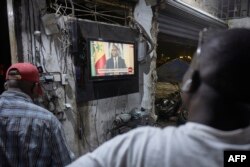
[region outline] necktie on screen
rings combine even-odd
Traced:
[[[114,58],[114,68],[118,68],[117,58]]]

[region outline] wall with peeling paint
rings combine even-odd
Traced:
[[[143,89],[141,106],[144,108],[152,111],[152,116],[156,118],[156,116],[154,112],[154,104],[155,88],[155,84],[157,80],[156,67],[156,50],[152,51],[149,56],[151,61],[150,60],[146,66],[150,70],[144,70],[146,71],[142,74],[143,76]],[[154,14],[151,8],[151,6],[147,6],[146,2],[144,0],[140,0],[138,4],[136,6],[134,12],[134,16],[137,21],[142,25],[143,25],[147,33],[153,41],[155,49],[156,49],[158,26],[156,21],[153,17]]]
[[[66,137],[74,153],[78,156],[94,149],[111,137],[109,131],[112,127],[112,122],[119,113],[128,113],[131,109],[142,107],[149,110],[154,114],[154,84],[156,81],[155,63],[156,65],[156,54],[155,49],[150,55],[148,60],[139,64],[139,77],[140,91],[137,93],[91,101],[80,104],[76,104],[75,79],[75,73],[74,58],[70,52],[69,28],[68,25],[69,18],[64,16],[54,15],[50,20],[50,24],[54,24],[54,32],[48,34],[47,29],[51,26],[47,26],[43,23],[42,18],[46,12],[46,0],[22,0],[14,3],[16,26],[16,30],[18,38],[18,54],[19,60],[32,63],[38,66],[42,66],[44,70],[44,76],[53,76],[56,82],[48,83],[44,81],[42,85],[45,91],[44,97],[38,100],[37,103],[44,106],[51,111],[61,119],[65,131]],[[145,29],[155,43],[157,42],[156,38],[157,32],[157,24],[153,18],[151,6],[146,6],[145,1],[140,0],[135,9],[134,14],[136,20],[143,25]],[[66,84],[62,84],[62,78],[65,74],[67,77]]]

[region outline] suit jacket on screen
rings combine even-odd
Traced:
[[[109,69],[113,69],[114,67],[114,63],[113,58],[109,58],[106,63],[106,68]],[[124,59],[123,59],[120,57],[118,57],[118,68],[126,68],[126,65]]]

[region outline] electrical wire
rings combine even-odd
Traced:
[[[74,63],[73,63],[74,61],[71,56],[71,63],[72,61],[71,65],[71,69],[73,78],[75,83],[77,83],[76,79],[76,75],[74,71],[75,71],[74,68]]]
[[[32,38],[34,39],[33,42],[34,40],[35,51],[34,62],[32,62],[36,65],[37,65],[37,61],[36,59],[38,56],[40,60],[40,58],[39,49],[38,49],[36,41],[34,34],[34,31],[39,29],[36,28],[36,24],[35,19],[36,21],[35,15],[33,1],[31,1],[32,9],[33,24],[33,30],[34,30],[32,34],[33,34]]]
[[[31,36],[32,32],[31,26],[32,28],[31,23],[32,25],[31,21],[31,17],[28,17],[29,31],[31,33],[28,33],[29,38],[28,36],[30,43],[29,41],[30,45],[27,46],[30,46],[31,50],[30,48],[31,52],[31,63],[35,63],[33,61],[33,42],[32,35]],[[27,8],[28,16],[32,15],[30,13],[30,2],[29,0],[27,4]]]
[[[70,49],[66,48],[66,49],[64,57],[64,62],[65,66],[64,64],[64,69],[63,73],[66,74],[68,70],[68,65],[67,60],[68,50]]]
[[[96,2],[94,8],[95,6],[95,10],[93,14],[95,18],[95,21],[97,21],[97,15],[96,6]]]
[[[39,56],[36,40],[34,34],[34,31],[39,29],[36,27],[36,19],[37,19],[35,15],[35,11],[33,2],[32,0],[28,2],[31,4],[32,20],[32,24],[33,24],[32,26],[33,28],[31,32],[31,34],[33,34],[31,37],[33,39],[33,43],[30,44],[33,45],[34,45],[34,50],[35,51],[31,50],[35,53],[33,54],[34,56],[33,64],[37,65],[37,59],[36,61],[37,55],[38,54]]]
[[[106,14],[101,13],[96,11],[91,11],[79,9],[75,9],[75,11],[82,12],[84,12],[92,14],[94,16],[95,15],[99,15],[108,17],[118,19],[124,20],[125,18],[117,16]],[[65,8],[63,5],[61,8]],[[69,8],[67,9],[73,9],[71,8],[67,7]]]
[[[147,51],[147,55],[148,55],[153,51],[155,47],[154,43],[151,38],[146,31],[142,25],[138,22],[131,16],[126,17],[129,19],[130,19],[134,27],[131,28],[136,28],[139,32],[147,41],[150,45],[150,49]]]
[[[46,67],[45,58],[45,54],[44,56],[43,49],[46,53],[46,49],[45,48],[42,40],[40,40],[41,50],[41,54],[43,59],[42,63],[43,61],[43,67],[46,73],[48,73],[48,71]]]
[[[125,8],[126,10],[126,4],[125,2],[124,15],[125,13],[125,18],[127,18],[126,12]],[[127,25],[127,19],[124,19],[125,23],[124,21],[124,25]]]
[[[91,11],[93,10],[89,8],[81,5],[77,3],[73,2],[74,5],[81,7],[90,11]]]
[[[37,39],[33,41],[35,42],[34,44],[36,47],[36,41],[37,40],[39,44],[38,55],[39,53],[39,58],[40,60],[39,61],[46,73],[48,73],[45,63],[45,58],[43,53],[43,49],[45,50],[43,43],[42,38],[41,36],[38,36]],[[38,10],[39,14],[37,15],[40,16],[36,19],[38,20],[36,25],[34,25],[35,28],[37,24],[37,26],[39,28],[36,28],[34,29],[40,31],[41,24],[39,23],[42,22],[41,18],[41,14],[42,12],[39,8],[39,12]],[[33,2],[32,0],[33,13],[35,13],[35,11]]]
[[[65,2],[65,5],[66,7],[63,14],[64,16],[67,9],[67,0],[63,1]]]
[[[69,0],[71,4],[72,9],[72,13],[71,13],[74,18],[75,12],[75,8],[72,0]]]
[[[104,17],[100,15],[99,17],[104,19],[105,20],[110,21],[108,22],[116,24],[118,23],[110,19]]]

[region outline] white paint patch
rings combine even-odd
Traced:
[[[151,6],[147,6],[145,2],[145,0],[140,0],[137,4],[135,8],[134,13],[135,20],[139,22],[144,28],[148,34],[152,39],[151,35],[150,30],[152,26],[152,19],[153,15],[152,11]]]
[[[237,19],[233,19],[228,21],[229,28],[250,28],[250,17],[246,17],[246,18]]]

